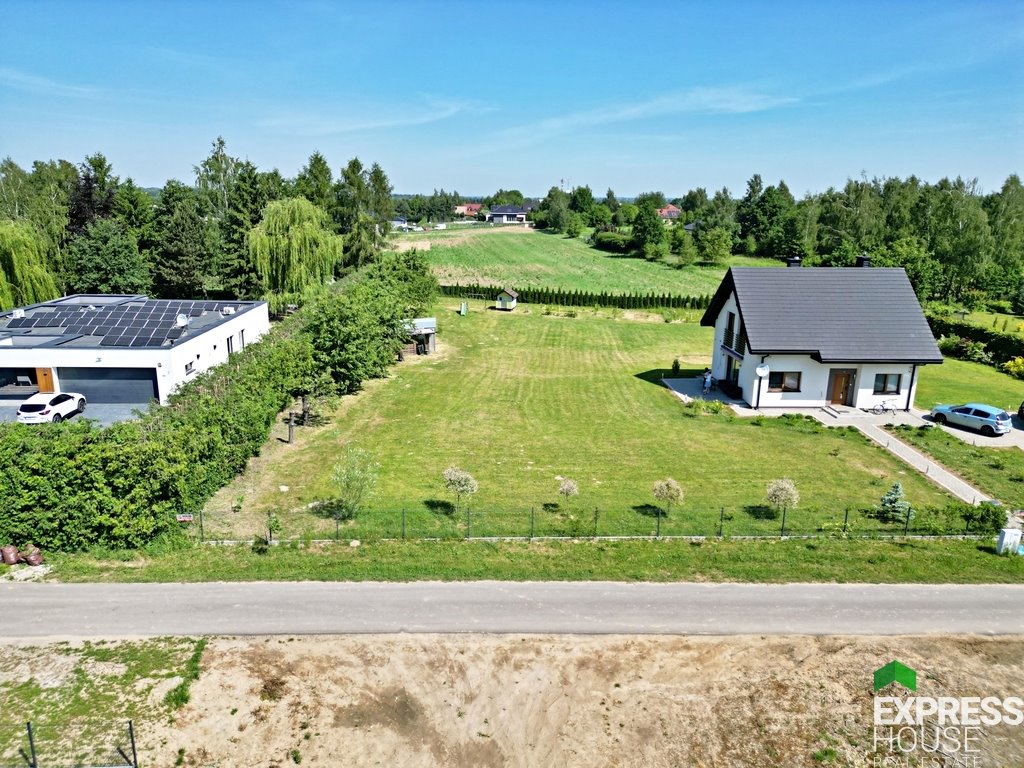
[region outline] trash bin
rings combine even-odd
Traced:
[[[1022,532],[1020,529],[1003,528],[1000,532],[997,541],[997,554],[1003,554],[1007,552],[1012,554],[1016,554],[1021,544]]]

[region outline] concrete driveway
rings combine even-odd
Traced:
[[[110,403],[89,403],[83,413],[72,416],[69,420],[74,421],[85,419],[92,421],[98,426],[103,427],[116,423],[137,418],[136,410],[144,412],[149,408],[149,403],[114,404]],[[0,422],[12,422],[16,420],[18,403],[14,403],[10,405],[4,404],[0,409]]]

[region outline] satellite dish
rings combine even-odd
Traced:
[[[755,368],[755,372],[758,377],[763,378],[769,375],[770,369],[768,365],[762,363]]]

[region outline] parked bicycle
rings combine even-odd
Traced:
[[[881,415],[887,412],[891,412],[894,417],[897,415],[897,399],[891,398],[876,404],[869,409],[872,414]]]

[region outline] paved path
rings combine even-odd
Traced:
[[[630,584],[605,582],[333,583],[124,584],[0,584],[0,638],[156,636],[220,634],[233,635],[287,634],[414,633],[728,634],[887,635],[940,633],[1024,634],[1024,585],[872,585]]]

